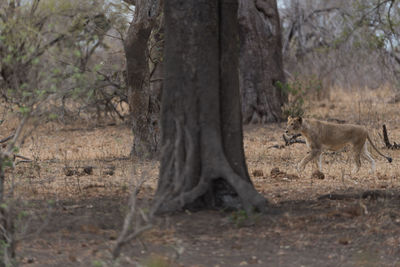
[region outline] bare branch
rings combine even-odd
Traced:
[[[16,158],[20,158],[26,161],[32,161],[32,159],[30,159],[24,156],[17,154],[15,156]]]
[[[4,143],[8,141],[14,137],[14,134],[13,134],[9,136],[0,140],[0,143]]]
[[[13,137],[12,141],[8,144],[5,152],[2,153],[6,156],[10,156],[18,139],[22,132],[22,130],[26,123],[29,115],[25,115],[19,125]]]
[[[124,2],[130,5],[134,5],[135,7],[136,3],[136,0],[123,0]]]
[[[38,7],[40,0],[34,0],[31,7],[31,11],[30,12],[31,16],[35,13]]]
[[[384,141],[386,148],[391,149],[400,149],[400,145],[395,142],[393,143],[395,144],[391,144],[389,140],[389,138],[387,132],[386,126],[384,123],[383,128],[383,135]]]
[[[282,135],[284,142],[285,140],[285,146],[288,146],[296,143],[300,143],[304,144],[307,143],[303,140],[298,140],[297,138],[302,135],[301,134],[297,134],[292,136],[289,138],[284,134]]]
[[[125,217],[121,233],[119,235],[112,253],[115,260],[119,256],[122,246],[137,237],[144,232],[152,227],[150,220],[147,216],[145,216],[138,211],[137,204],[137,196],[146,180],[146,175],[142,173],[142,175],[131,195],[129,201],[129,211]],[[133,233],[131,229],[134,218],[139,215],[145,223],[144,225],[135,225],[133,228]]]

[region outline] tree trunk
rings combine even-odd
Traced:
[[[238,14],[239,22],[240,50],[240,86],[242,97],[242,105],[243,119],[244,123],[277,122],[282,120],[282,113],[281,106],[287,101],[287,97],[277,86],[276,82],[285,82],[282,59],[282,47],[280,23],[276,0],[239,0],[239,10]]]
[[[0,223],[1,227],[0,234],[0,267],[7,266],[13,266],[15,259],[15,254],[16,244],[14,239],[14,235],[15,229],[13,218],[12,209],[10,209],[10,203],[7,203],[5,196],[5,178],[4,167],[6,164],[6,159],[0,154]]]
[[[134,18],[129,28],[127,38],[124,44],[127,63],[127,78],[129,105],[132,118],[132,127],[134,138],[131,154],[135,156],[144,157],[152,157],[157,150],[158,139],[159,93],[154,91],[150,86],[150,76],[149,63],[151,50],[149,48],[150,39],[154,26],[157,25],[157,19],[160,14],[160,0],[137,0],[135,3],[135,13]]]
[[[233,207],[238,208],[240,203],[248,211],[255,209],[262,210],[266,209],[266,200],[257,193],[249,179],[243,151],[239,85],[238,79],[237,14],[237,0],[170,0],[165,2],[164,12],[165,16],[164,83],[162,98],[161,127],[162,131],[161,140],[162,145],[160,175],[155,200],[155,212],[169,212],[186,208]]]

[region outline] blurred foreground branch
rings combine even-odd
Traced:
[[[138,208],[137,201],[137,197],[146,179],[145,180],[146,175],[142,174],[142,176],[135,186],[135,187],[130,197],[128,206],[129,208],[128,212],[125,217],[123,225],[122,230],[118,237],[114,248],[112,252],[113,258],[116,259],[120,254],[122,247],[127,243],[131,241],[136,238],[144,232],[152,228],[151,217],[151,213],[149,217],[142,209]]]

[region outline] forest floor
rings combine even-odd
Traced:
[[[295,166],[306,153],[306,146],[302,144],[280,147],[285,124],[245,126],[244,143],[249,171],[256,189],[268,199],[274,211],[269,214],[247,216],[244,212],[211,211],[185,212],[158,219],[153,228],[124,247],[117,261],[111,262],[111,252],[122,225],[132,184],[143,176],[147,179],[139,196],[140,205],[146,206],[157,185],[158,162],[128,158],[132,136],[130,129],[125,125],[101,123],[77,123],[73,125],[48,123],[32,132],[18,153],[34,160],[31,163],[19,163],[13,171],[7,171],[7,185],[14,188],[15,208],[18,219],[17,229],[20,240],[17,245],[18,261],[24,266],[215,266],[400,266],[400,151],[385,149],[382,137],[382,124],[386,124],[391,141],[400,142],[400,103],[392,103],[394,93],[384,89],[372,91],[331,92],[329,99],[307,101],[307,116],[322,119],[336,119],[365,125],[370,129],[373,141],[382,152],[393,157],[392,165],[372,151],[377,164],[377,171],[371,175],[369,163],[364,161],[362,168],[356,175],[351,173],[353,166],[348,152],[326,153],[322,156],[324,179],[313,178],[311,163],[301,175],[297,173]],[[0,129],[0,137],[5,137],[15,129],[16,122],[7,118]]]

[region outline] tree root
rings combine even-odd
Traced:
[[[157,197],[153,206],[153,213],[160,214],[180,210],[206,193],[210,187],[212,181],[221,177],[231,185],[238,195],[246,212],[251,213],[255,211],[266,212],[268,201],[256,191],[252,184],[243,179],[237,174],[234,171],[227,160],[222,148],[216,148],[217,152],[214,160],[204,159],[207,163],[202,163],[202,173],[196,186],[186,192],[185,187],[185,180],[193,175],[192,171],[195,161],[195,151],[192,138],[188,130],[181,126],[180,122],[176,120],[176,138],[173,146],[168,145],[169,148],[163,148],[170,150],[172,156],[162,174],[168,176],[173,172],[172,183],[165,183],[161,189],[162,195]],[[167,177],[161,177],[160,180],[167,181]],[[187,148],[185,152],[182,147]]]
[[[224,178],[235,190],[238,194],[247,213],[249,214],[255,211],[262,212],[266,212],[267,210],[268,201],[261,195],[256,191],[252,184],[244,180],[238,175],[236,174],[226,160],[227,159],[223,159],[226,161],[223,168],[222,166],[218,176]]]

